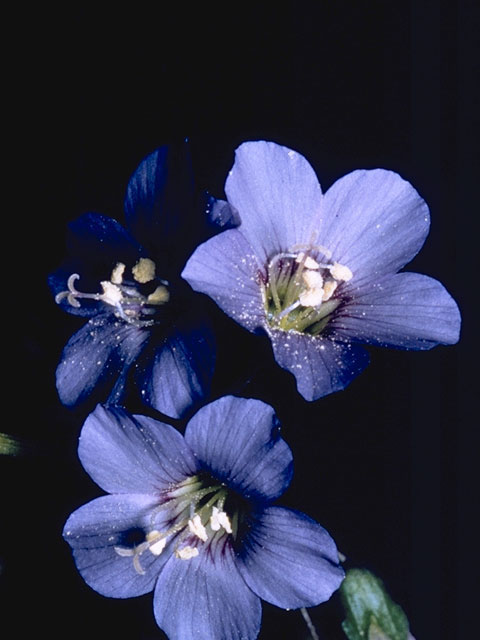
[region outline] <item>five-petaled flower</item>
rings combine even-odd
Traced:
[[[279,434],[279,426],[272,408],[260,401],[227,396],[203,407],[190,419],[184,436],[170,426],[147,417],[130,415],[120,408],[99,406],[87,419],[80,435],[79,456],[85,469],[99,486],[110,494],[96,499],[75,511],[66,522],[64,536],[72,548],[77,567],[86,582],[99,593],[109,597],[126,598],[154,591],[154,612],[158,624],[172,640],[247,640],[256,638],[260,628],[262,599],[285,609],[316,605],[327,600],[339,586],[344,576],[333,540],[321,526],[302,513],[272,504],[289,485],[292,473],[292,453]]]
[[[298,390],[306,400],[313,400],[343,388],[368,365],[368,355],[362,344],[421,350],[440,344],[454,344],[459,337],[460,316],[456,303],[437,280],[415,273],[397,273],[421,249],[429,229],[429,208],[411,185],[394,172],[380,169],[354,171],[340,179],[323,195],[312,166],[299,153],[270,142],[246,142],[239,147],[225,186],[228,203],[241,222],[238,228],[226,231],[199,246],[188,261],[182,275],[194,289],[210,295],[226,313],[250,331],[263,330],[270,336],[276,361],[295,376]]]
[[[179,275],[187,257],[199,241],[205,239],[205,197],[197,197],[194,192],[187,146],[183,144],[162,147],[144,159],[130,179],[125,196],[126,229],[113,219],[92,212],[84,215],[69,225],[69,255],[66,263],[48,279],[56,301],[65,311],[91,319],[67,342],[57,369],[57,388],[63,404],[74,405],[90,395],[94,389],[100,389],[100,399],[118,404],[122,399],[127,377],[135,362],[138,382],[144,401],[171,417],[179,417],[207,393],[213,369],[214,347],[211,334],[202,318],[201,310]]]

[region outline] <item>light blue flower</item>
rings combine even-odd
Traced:
[[[438,344],[454,344],[459,338],[460,316],[456,303],[441,284],[432,278],[414,273],[397,273],[422,247],[429,230],[428,206],[411,185],[394,172],[381,169],[355,171],[341,178],[324,195],[311,165],[299,153],[271,142],[245,142],[237,150],[234,164],[226,182],[225,190],[230,208],[241,224],[236,228],[228,230],[200,245],[188,261],[182,275],[195,290],[208,294],[233,319],[252,332],[263,331],[270,337],[277,362],[295,376],[299,392],[310,401],[345,387],[368,365],[368,355],[362,344],[369,344],[416,350],[429,349]]]
[[[261,599],[285,609],[313,606],[329,599],[344,578],[334,541],[321,526],[302,513],[272,504],[289,486],[292,473],[292,453],[279,434],[279,426],[272,408],[258,400],[224,397],[199,410],[188,423],[184,437],[170,426],[146,417],[128,414],[120,408],[99,406],[87,419],[81,433],[79,455],[85,469],[96,483],[110,495],[98,498],[75,511],[66,522],[63,535],[72,548],[77,567],[86,582],[99,593],[109,597],[128,598],[154,591],[154,612],[158,624],[172,640],[252,640],[257,637],[261,622]]]

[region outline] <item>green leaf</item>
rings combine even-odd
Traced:
[[[32,448],[30,444],[14,436],[0,432],[0,455],[4,455],[15,456],[22,455],[26,453],[29,453]]]
[[[340,589],[340,593],[346,614],[346,619],[342,622],[342,627],[349,640],[407,640],[409,635],[409,627],[407,618],[400,606],[393,602],[386,591],[382,581],[367,570],[351,569],[347,573]]]

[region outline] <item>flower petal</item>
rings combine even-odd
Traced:
[[[80,573],[89,586],[104,596],[119,598],[127,598],[137,596],[151,591],[157,579],[159,571],[169,557],[167,553],[157,556],[146,550],[140,557],[140,565],[145,572],[143,575],[136,571],[133,562],[133,556],[120,555],[113,547],[129,548],[133,550],[135,542],[143,541],[145,531],[151,530],[151,515],[159,500],[153,496],[133,494],[135,495],[109,495],[98,498],[84,505],[70,515],[64,527],[63,536],[72,548],[76,565]]]
[[[299,393],[309,402],[336,391],[342,390],[358,375],[365,369],[369,361],[368,353],[361,347],[347,342],[337,342],[332,338],[319,336],[314,337],[294,332],[287,332],[276,330],[269,331],[275,358],[279,365],[295,376]]]
[[[235,228],[241,223],[241,221],[237,210],[226,201],[209,196],[207,206],[207,217],[212,226],[213,230],[220,231]]]
[[[194,189],[192,166],[188,141],[161,147],[146,157],[140,164],[132,176],[128,184],[124,203],[128,230],[155,256],[159,274],[168,279],[176,276],[200,239],[206,238],[208,222],[204,212],[207,202],[207,194],[202,194],[197,198]]]
[[[176,332],[167,338],[164,343],[158,346],[148,364],[147,368],[141,371],[140,378],[140,384],[144,401],[157,410],[174,418],[181,418],[186,411],[200,401],[208,394],[213,373],[215,357],[215,349],[213,337],[206,329],[187,332]]]
[[[238,230],[234,229],[223,232],[199,246],[188,261],[181,275],[197,291],[207,294],[231,317],[243,326],[252,331],[263,324],[265,315],[260,286],[260,273],[263,268],[253,254],[252,248]]]
[[[197,463],[180,433],[172,427],[148,417],[137,415],[132,416],[121,408],[99,406],[87,417],[81,432],[78,453],[82,464],[91,477],[101,488],[110,493],[153,493],[158,495],[159,491],[184,480],[187,476],[195,474]]]
[[[366,343],[410,349],[429,349],[438,344],[453,344],[458,341],[461,321],[459,310],[455,302],[440,282],[424,275],[413,273],[400,273],[382,279],[377,283],[358,292],[353,302],[345,306],[331,324],[338,335]]]
[[[120,260],[134,263],[138,258],[141,248],[139,244],[122,225],[112,218],[95,213],[85,213],[68,225],[67,246],[68,253],[74,256],[83,258],[87,266],[92,263],[92,256],[97,265],[101,263],[115,263]]]
[[[231,548],[227,546],[219,553],[201,553],[196,557],[184,561],[172,555],[160,574],[154,593],[154,612],[158,624],[171,639],[179,640],[254,640],[259,633],[261,618],[261,606],[259,598],[247,587],[236,567]]]
[[[317,178],[311,166],[301,154],[271,142],[258,141],[243,143],[236,151],[234,164],[225,185],[225,190],[229,203],[238,210],[241,221],[240,230],[253,248],[260,261],[265,265],[274,254],[309,242],[322,206],[322,192]]]
[[[318,524],[302,513],[279,507],[268,507],[255,519],[243,544],[237,562],[238,569],[250,588],[264,600],[282,608],[294,608],[314,606],[329,599],[334,591],[339,587],[344,577],[344,571],[339,565],[338,554],[335,544],[329,534]]]
[[[200,409],[190,421],[185,432],[185,439],[201,464],[213,474],[246,497],[259,501],[272,500],[282,494],[290,483],[292,472],[292,453],[285,441],[279,437],[279,425],[272,407],[258,400],[226,396]]]
[[[335,261],[347,266],[353,272],[352,287],[380,275],[395,272],[409,262],[421,248],[428,234],[430,218],[427,205],[414,188],[394,172],[381,169],[371,170],[357,170],[339,179],[325,194],[324,207],[319,226],[318,242],[330,250]]]
[[[121,397],[123,390],[122,386],[127,370],[142,350],[148,337],[148,333],[131,325],[119,322],[110,314],[104,314],[88,321],[77,333],[72,336],[63,350],[61,359],[56,371],[56,383],[60,399],[64,405],[72,406],[84,400],[99,383],[108,384],[120,376],[120,382],[117,382],[112,399],[114,401]]]

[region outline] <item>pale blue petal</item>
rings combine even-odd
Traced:
[[[453,344],[458,341],[461,322],[460,313],[456,303],[439,281],[417,273],[401,273],[388,276],[358,292],[353,301],[343,307],[330,325],[339,336],[367,343],[409,349],[429,349],[438,344]]]
[[[330,393],[344,389],[355,377],[361,373],[368,364],[369,360],[368,354],[362,347],[346,342],[337,341],[332,337],[319,335],[315,337],[291,331],[269,330],[275,358],[279,365],[295,376],[299,393],[308,401],[316,400]]]
[[[318,242],[332,252],[332,260],[349,267],[354,277],[348,284],[355,286],[388,273],[395,273],[412,259],[421,248],[428,234],[430,219],[427,205],[414,188],[394,172],[381,169],[369,170],[357,170],[339,179],[325,194],[323,211],[318,226]]]
[[[247,586],[237,570],[231,548],[227,544],[221,553],[202,552],[188,561],[171,556],[160,575],[154,592],[154,612],[158,624],[172,640],[254,640],[260,631],[261,609],[260,599]]]
[[[226,396],[200,409],[190,421],[185,432],[185,439],[201,464],[215,476],[246,497],[259,501],[271,500],[282,494],[290,483],[292,472],[292,453],[285,441],[279,435],[279,425],[272,407],[258,400]]]
[[[238,211],[241,221],[239,229],[245,237],[262,263],[266,264],[277,252],[295,249],[295,245],[304,245],[313,240],[312,234],[322,206],[322,192],[317,178],[311,166],[303,156],[292,150],[271,142],[258,141],[243,143],[236,151],[234,164],[226,182],[225,190],[229,203]]]
[[[197,464],[181,434],[171,426],[148,417],[138,415],[132,416],[122,409],[113,407],[106,408],[99,405],[88,417],[82,429],[79,445],[79,457],[86,471],[101,488],[110,493],[149,493],[156,494],[172,485],[182,482],[186,477],[195,475]]]
[[[315,606],[329,599],[334,591],[338,589],[344,577],[344,572],[339,564],[338,553],[334,542],[326,530],[303,513],[279,507],[270,507],[255,517],[252,522],[237,560],[237,565],[246,582],[254,592],[264,600],[283,608],[294,608]]]

